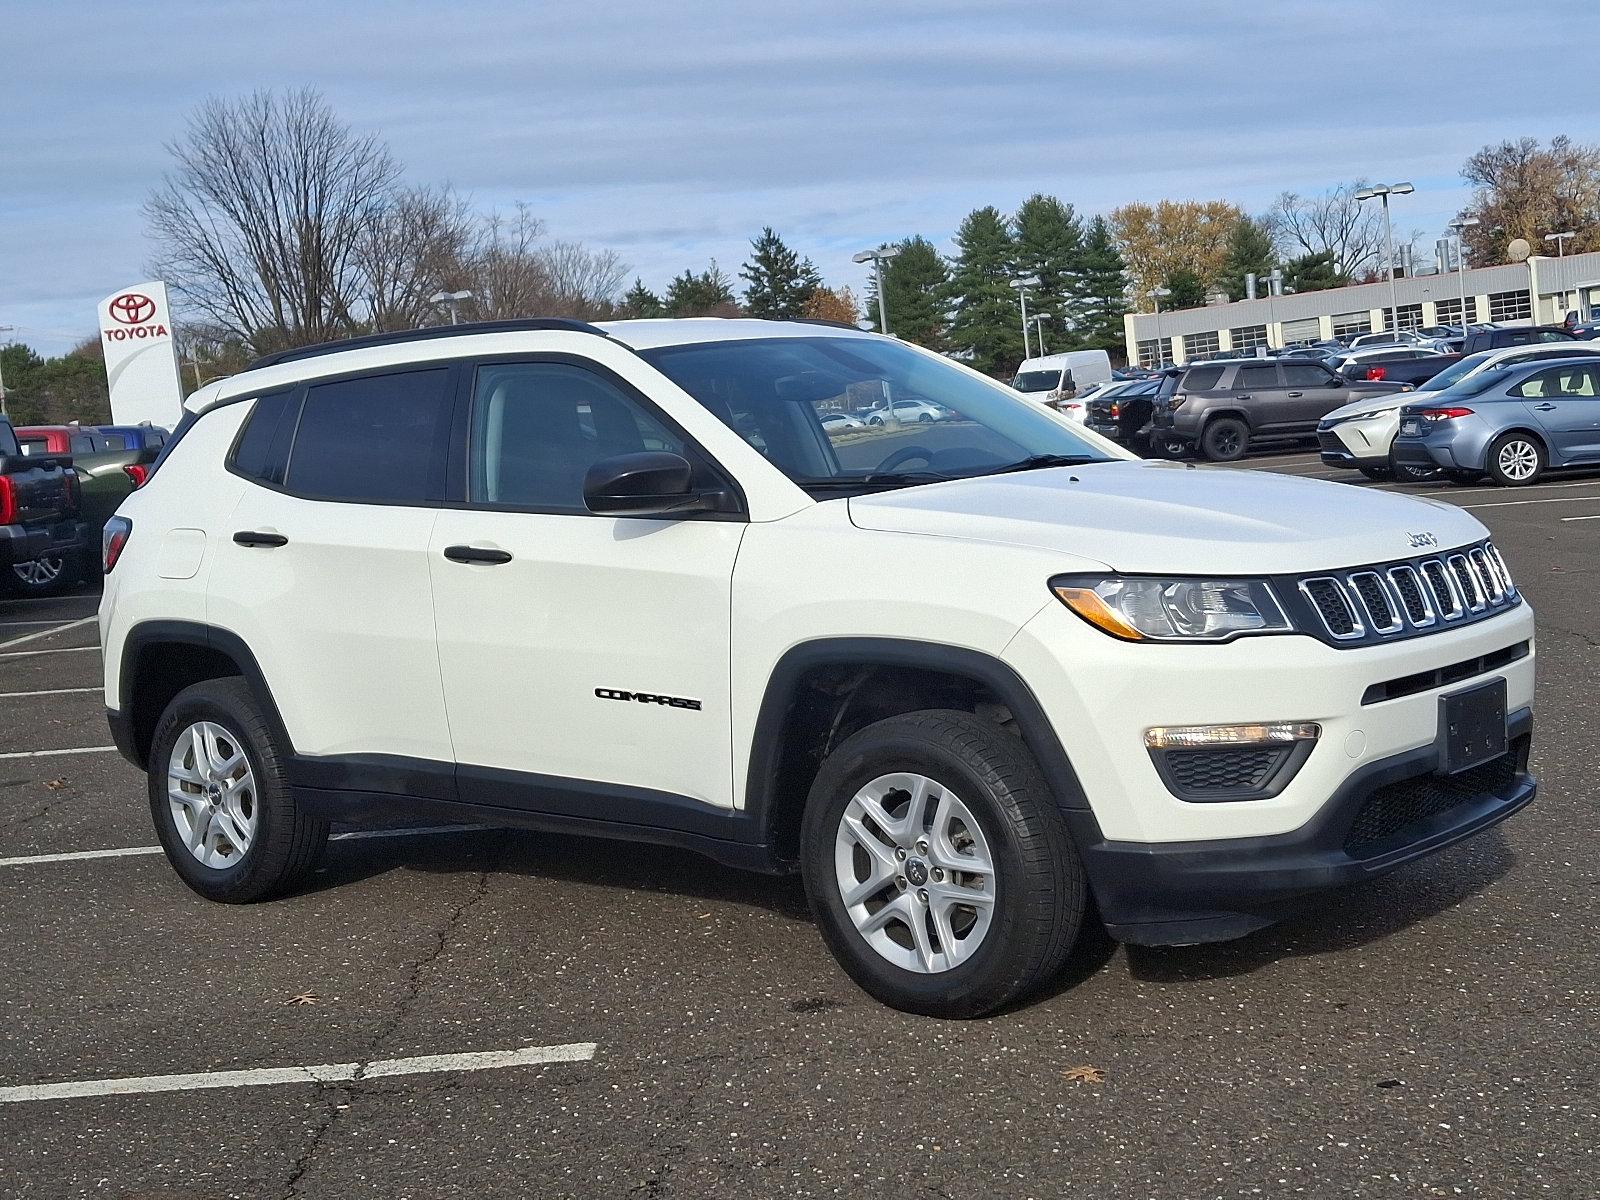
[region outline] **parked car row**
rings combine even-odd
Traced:
[[[0,418],[0,457],[6,465],[0,475],[0,590],[32,595],[50,594],[92,571],[99,560],[101,529],[125,497],[143,482],[169,436],[167,430],[152,426],[12,426]]]

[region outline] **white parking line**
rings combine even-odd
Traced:
[[[83,647],[73,647],[41,650],[21,651],[0,653],[0,659],[9,659],[38,656],[53,654],[80,652],[99,652],[101,648],[97,645]]]
[[[518,1049],[434,1055],[360,1062],[87,1080],[61,1083],[0,1087],[0,1103],[66,1099],[86,1097],[319,1082],[349,1082],[417,1074],[462,1071],[467,1072],[565,1062],[589,1061],[595,1056],[597,1043],[575,1043]]]
[[[97,746],[20,752],[8,752],[0,753],[0,760],[9,760],[45,757],[53,757],[80,754],[90,754],[112,752],[116,750],[116,746]]]
[[[109,849],[52,853],[0,858],[0,867],[24,866],[125,857],[157,856],[163,852],[160,846],[151,845]],[[491,826],[458,824],[452,825],[381,830],[348,831],[332,835],[331,841],[366,840],[451,833],[495,828]]]
[[[1562,523],[1593,520],[1600,520],[1600,514],[1588,515],[1561,518]]]
[[[58,623],[53,620],[15,620],[13,621],[0,621],[0,628],[25,627],[34,627],[44,625],[52,625]]]
[[[4,650],[61,632],[80,627],[97,620],[97,616],[89,616],[80,619],[67,622],[48,629],[25,635],[0,643],[0,650]]]
[[[1557,498],[1509,501],[1464,505],[1458,506],[1467,510],[1496,507],[1519,506],[1557,503],[1587,502],[1592,503],[1596,501],[1597,497],[1567,497]]]
[[[104,692],[102,686],[66,688],[15,692],[0,692],[0,699],[7,699],[76,694],[95,693]]]

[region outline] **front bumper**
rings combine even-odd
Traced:
[[[1103,920],[1115,939],[1140,945],[1179,945],[1232,939],[1274,923],[1320,893],[1376,877],[1499,823],[1535,799],[1537,783],[1527,771],[1532,727],[1531,709],[1525,708],[1508,716],[1508,754],[1457,776],[1439,776],[1440,748],[1433,744],[1373,762],[1353,773],[1306,826],[1285,834],[1187,843],[1131,843],[1104,839],[1091,811],[1068,811]]]

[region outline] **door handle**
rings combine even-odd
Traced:
[[[513,555],[501,549],[477,547],[466,545],[453,545],[445,548],[442,555],[451,561],[461,563],[478,563],[492,565],[499,565],[512,561]]]
[[[232,539],[238,545],[250,547],[280,547],[289,543],[286,536],[273,532],[248,530],[235,532]]]
[[[1556,407],[1554,404],[1546,402],[1534,406],[1535,409],[1539,411],[1553,411]]]
[[[1299,391],[1290,391],[1286,394],[1288,398],[1300,398],[1303,396],[1303,392]]]
[[[1246,393],[1236,394],[1235,398],[1241,400],[1248,400],[1253,399],[1253,395]]]

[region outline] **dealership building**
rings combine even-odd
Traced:
[[[1124,319],[1129,361],[1151,366],[1162,360],[1180,364],[1190,358],[1230,351],[1248,354],[1259,348],[1277,348],[1298,343],[1387,330],[1391,297],[1388,280],[1378,283],[1246,300],[1170,312],[1129,314]],[[1468,321],[1537,324],[1560,322],[1568,311],[1600,315],[1600,252],[1555,257],[1533,256],[1523,262],[1450,273],[1420,274],[1395,280],[1396,325],[1403,330],[1461,322],[1463,286]]]

